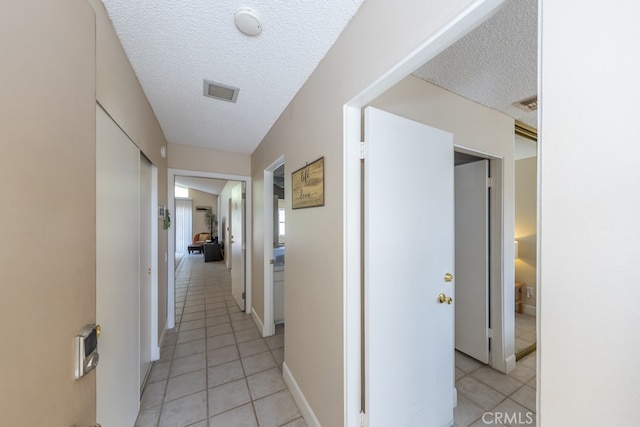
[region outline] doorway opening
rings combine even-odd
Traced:
[[[473,150],[457,147],[454,154],[455,234],[455,349],[460,351],[487,365],[492,366],[491,347],[493,333],[502,334],[503,325],[495,320],[492,308],[501,306],[500,302],[492,300],[492,295],[502,295],[501,253],[502,227],[502,209],[503,199],[502,176],[502,160]]]
[[[518,361],[537,350],[536,308],[537,282],[537,171],[537,130],[521,122],[516,121],[515,130],[515,244],[515,301],[515,353]]]
[[[484,22],[497,11],[501,4],[487,1],[476,3],[439,32],[420,46],[410,55],[345,105],[344,113],[345,131],[345,184],[344,193],[345,215],[345,267],[344,271],[345,285],[345,372],[346,408],[345,425],[356,426],[360,417],[362,395],[367,387],[362,387],[361,367],[362,349],[363,333],[359,319],[363,315],[359,305],[363,298],[364,271],[360,268],[365,252],[373,249],[366,244],[362,246],[361,209],[362,182],[360,167],[361,152],[368,153],[367,136],[361,137],[361,109],[368,105],[385,108],[372,102],[422,65],[434,58],[446,48]],[[495,152],[496,159],[502,161],[500,168],[504,175],[504,186],[508,198],[502,206],[501,237],[497,243],[499,256],[494,264],[500,265],[497,277],[501,283],[499,292],[490,294],[492,312],[491,325],[503,325],[500,332],[492,331],[492,358],[494,368],[504,372],[511,372],[515,367],[515,357],[513,352],[514,296],[513,250],[513,214],[511,202],[513,169],[513,147],[510,153]],[[400,106],[393,113],[416,120]],[[503,132],[499,137],[503,140],[510,138],[513,145],[513,120],[509,136]],[[365,149],[361,148],[361,140],[365,140]],[[398,105],[398,98],[392,100]]]
[[[262,327],[264,337],[276,334],[276,325],[283,325],[285,320],[284,290],[285,286],[284,276],[285,272],[285,242],[286,238],[285,225],[286,198],[285,183],[285,168],[284,157],[281,156],[265,169],[264,174],[264,295],[264,317]],[[256,316],[258,324],[262,323]]]
[[[233,253],[236,253],[236,281],[232,280],[232,290],[236,301],[241,310],[249,312],[251,308],[251,269],[246,267],[251,265],[252,248],[251,193],[251,177],[235,175],[197,171],[174,169],[169,168],[168,173],[168,205],[175,213],[176,205],[175,186],[178,181],[184,186],[199,180],[214,180],[222,184],[220,188],[220,197],[216,198],[215,210],[212,204],[194,205],[193,209],[197,210],[198,206],[202,207],[202,218],[194,217],[193,224],[204,230],[192,229],[194,235],[197,230],[213,234],[218,236],[209,235],[211,248],[203,247],[202,255],[206,249],[215,249],[216,243],[218,248],[212,256],[217,257],[224,257],[225,264],[232,269],[233,276]],[[168,266],[167,317],[166,329],[171,329],[175,327],[175,309],[176,305],[175,290],[176,258],[176,227],[170,227],[168,235],[168,252],[165,256]],[[213,225],[213,233],[210,225],[204,225],[204,219],[207,208],[218,213],[216,217],[217,225]],[[236,211],[236,226],[231,225],[234,207]],[[224,212],[229,212],[228,216],[223,216]],[[220,241],[221,237],[227,241]],[[236,229],[235,235],[231,232]],[[218,237],[217,242],[212,241]]]

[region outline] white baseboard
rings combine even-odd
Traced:
[[[506,372],[502,373],[508,374],[512,372],[516,367],[516,358],[514,354],[512,354],[505,359],[506,368]]]
[[[266,331],[265,326],[260,318],[256,312],[254,308],[251,309],[251,314],[255,324],[262,333],[262,336],[265,337],[272,335],[270,334],[269,334],[267,330]]]
[[[160,359],[160,346],[152,346],[151,351],[151,361],[156,361]]]
[[[523,307],[523,313],[529,315],[536,317],[536,306],[526,305],[526,303]]]
[[[288,387],[306,423],[310,427],[321,427],[321,425],[303,394],[287,365],[283,362],[283,374],[284,380]]]
[[[159,349],[163,348],[164,344],[165,336],[166,338],[166,333],[167,329],[165,328],[161,331],[158,348]]]

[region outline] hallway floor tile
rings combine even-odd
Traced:
[[[231,294],[231,276],[223,262],[204,262],[202,254],[190,254],[182,259],[176,276],[176,327],[166,333],[160,360],[153,364],[142,398],[136,427],[230,427],[234,426],[267,427],[291,426],[307,427],[282,377],[282,365],[284,357],[284,330],[282,326],[276,327],[276,335],[263,339],[250,315],[241,312]]]

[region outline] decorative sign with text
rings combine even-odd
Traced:
[[[292,208],[295,209],[322,206],[324,205],[324,159],[323,157],[303,167],[292,173]]]

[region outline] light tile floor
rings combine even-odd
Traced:
[[[282,377],[282,364],[284,360],[284,330],[282,326],[276,328],[276,335],[263,339],[251,317],[240,311],[231,294],[230,273],[222,262],[204,262],[201,254],[185,255],[179,267],[176,278],[176,327],[167,333],[161,353],[161,359],[153,364],[142,398],[136,427],[231,427],[235,426],[258,427],[307,427]]]
[[[515,312],[515,352],[516,354],[536,343],[536,317],[526,314]]]
[[[516,369],[507,376],[462,353],[456,351],[456,384],[458,395],[458,405],[454,411],[454,419],[456,427],[501,426],[536,426],[536,353],[534,352],[517,362]]]

